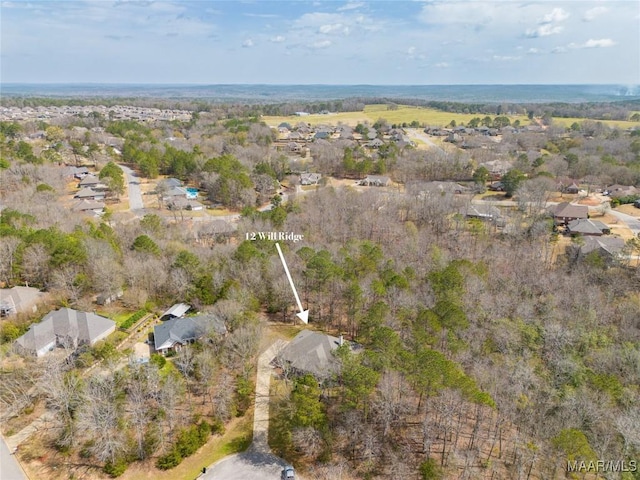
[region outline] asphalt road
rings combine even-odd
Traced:
[[[634,234],[634,235],[638,236],[640,233],[640,219],[630,215],[620,212],[613,210],[609,210],[609,212],[624,222]],[[640,215],[640,208],[638,211]]]
[[[27,480],[28,478],[24,473],[16,458],[11,454],[3,436],[0,439],[0,480]]]
[[[140,185],[140,180],[133,170],[128,167],[123,165],[119,165],[121,169],[125,172],[125,174],[128,184],[129,207],[132,212],[140,212],[144,210],[144,206],[142,196]]]
[[[269,453],[260,452],[251,448],[245,452],[227,457],[207,469],[207,473],[201,475],[198,479],[217,480],[279,480],[282,469],[288,464],[285,461]]]

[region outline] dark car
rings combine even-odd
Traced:
[[[294,480],[295,478],[295,471],[293,467],[291,466],[287,466],[282,470],[281,475],[281,480]]]

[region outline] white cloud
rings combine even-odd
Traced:
[[[321,49],[330,47],[333,43],[329,40],[320,40],[322,41],[317,41],[310,45],[312,49]]]
[[[553,48],[551,52],[555,54],[560,54],[568,52],[566,47],[559,46],[554,48]]]
[[[572,43],[568,46],[571,48],[579,49],[590,48],[606,48],[615,46],[616,42],[608,38],[602,39],[590,39],[586,41],[586,42],[582,44],[578,44]]]
[[[519,56],[508,56],[494,55],[492,58],[497,61],[516,61],[521,59],[521,57]]]
[[[254,43],[252,39],[247,39],[242,43],[242,47],[245,48],[250,48],[254,46]]]
[[[440,62],[435,64],[435,67],[440,68],[447,68],[451,66],[449,63],[445,62]]]
[[[407,53],[410,55],[414,55],[416,51],[416,47],[414,46],[412,46],[407,49]]]
[[[349,2],[343,6],[338,8],[337,11],[344,11],[357,9],[362,7],[366,4],[363,2]]]
[[[605,13],[609,11],[610,10],[606,7],[600,6],[599,7],[595,7],[590,9],[586,11],[583,17],[584,22],[585,21],[591,21]]]
[[[563,31],[563,27],[557,24],[569,18],[570,14],[561,8],[555,8],[550,12],[545,14],[540,19],[536,28],[529,29],[525,32],[525,36],[532,38],[544,37],[557,34]]]
[[[274,14],[262,14],[248,13],[244,13],[243,15],[248,17],[261,18],[278,18],[279,16],[280,15]]]
[[[536,48],[530,48],[527,52],[527,54],[535,55],[536,54],[541,53],[540,49]]]
[[[280,43],[285,41],[285,37],[281,35],[276,35],[278,36],[272,37],[271,36],[270,41],[276,43]]]
[[[543,24],[534,29],[528,29],[525,35],[530,38],[535,38],[548,36],[561,33],[564,27],[558,25],[548,24]]]
[[[560,22],[565,20],[569,17],[569,13],[561,8],[555,8],[549,13],[544,15],[540,23],[545,23]]]
[[[320,33],[324,34],[328,34],[336,32],[344,31],[346,29],[348,32],[348,27],[346,27],[342,24],[341,23],[337,23],[335,24],[329,24],[321,25],[318,30]]]

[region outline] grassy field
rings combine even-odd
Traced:
[[[343,112],[320,115],[310,115],[302,117],[296,116],[265,116],[261,119],[270,126],[276,127],[283,122],[287,122],[293,125],[301,121],[314,125],[321,124],[344,124],[354,126],[358,123],[364,122],[375,123],[378,119],[383,118],[390,124],[399,124],[417,121],[421,124],[433,126],[447,126],[453,119],[458,124],[467,123],[476,116],[482,118],[486,115],[476,114],[461,114],[445,112],[429,108],[409,106],[401,106],[396,110],[388,110],[387,105],[379,104],[376,105],[367,105],[363,112]],[[640,126],[640,122],[604,120],[605,124],[622,128],[627,128],[635,126]],[[584,119],[574,118],[560,118],[554,117],[554,123],[568,127],[575,122],[581,123]],[[531,122],[525,115],[514,115],[509,117],[512,123],[519,119],[522,125],[527,125]]]

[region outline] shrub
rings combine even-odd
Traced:
[[[123,459],[119,459],[114,462],[108,462],[103,466],[103,471],[111,477],[114,478],[121,476],[126,470],[128,466],[127,462]]]
[[[129,317],[122,323],[120,328],[127,330],[128,329],[132,327],[133,325],[147,314],[147,311],[144,309],[140,309],[142,310],[139,310]]]
[[[419,470],[420,472],[420,478],[423,480],[436,480],[442,478],[443,475],[441,470],[436,461],[432,459],[428,459],[420,464]]]
[[[175,446],[171,451],[164,455],[158,458],[156,465],[157,468],[163,470],[168,470],[175,467],[181,463],[182,457]]]
[[[158,369],[162,369],[166,363],[166,361],[165,357],[159,354],[155,353],[153,354],[152,354],[150,358],[150,362],[158,367]]]

